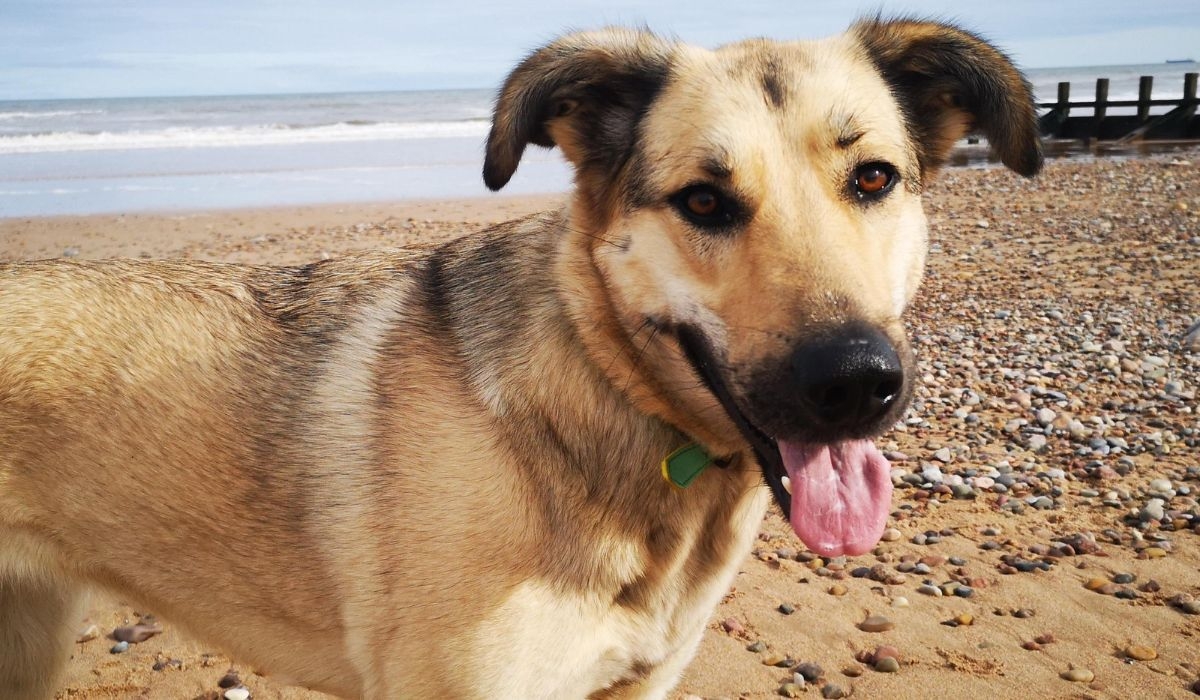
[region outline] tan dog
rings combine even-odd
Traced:
[[[533,54],[512,73],[499,97],[483,174],[494,190],[509,181],[527,144],[557,145],[576,168],[576,190],[566,210],[515,222],[423,252],[369,254],[293,268],[166,262],[31,262],[0,266],[0,694],[13,699],[51,696],[88,583],[118,591],[246,662],[288,681],[352,698],[659,698],[675,685],[756,533],[771,491],[806,545],[822,554],[861,553],[874,545],[890,509],[889,466],[867,439],[891,426],[905,407],[914,374],[900,319],[921,278],[926,242],[921,189],[963,133],[978,126],[1007,165],[1029,176],[1042,162],[1029,86],[1001,53],[969,33],[933,23],[864,21],[840,37],[805,43],[744,42],[709,51],[622,29],[570,35]],[[135,578],[117,562],[144,561]]]

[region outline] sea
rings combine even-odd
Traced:
[[[0,101],[0,218],[60,215],[177,211],[484,196],[481,168],[494,89],[435,91]],[[1184,73],[1200,70],[1200,65],[1193,62],[1146,65],[1032,69],[1027,72],[1039,101],[1054,101],[1059,81],[1071,81],[1073,100],[1091,98],[1097,77],[1110,78],[1109,99],[1137,99],[1139,76],[1154,76],[1154,98],[1181,97]],[[566,191],[571,182],[570,169],[556,152],[531,145],[506,193],[535,194]]]

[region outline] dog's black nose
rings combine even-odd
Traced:
[[[864,324],[850,324],[820,339],[804,344],[795,350],[792,359],[793,371],[802,404],[815,427],[839,430],[852,430],[865,426],[879,418],[900,399],[904,377],[901,361],[889,339],[879,330]]]

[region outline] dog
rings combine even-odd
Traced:
[[[870,442],[901,418],[916,379],[901,319],[921,280],[927,243],[920,193],[964,134],[981,131],[1007,167],[1032,176],[1043,161],[1030,86],[1001,51],[965,30],[939,23],[875,18],[858,21],[844,35],[812,42],[745,41],[708,51],[626,28],[568,34],[532,54],[511,73],[498,95],[483,168],[484,183],[498,191],[512,177],[528,144],[559,148],[574,170],[574,189],[564,209],[512,222],[429,249],[356,255],[295,267],[147,261],[23,261],[0,266],[0,694],[10,698],[51,697],[88,585],[115,591],[280,680],[350,698],[663,698],[677,682],[774,499],[806,546],[823,555],[860,554],[874,547],[890,510],[889,465]]]

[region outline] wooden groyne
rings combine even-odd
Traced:
[[[1198,73],[1187,73],[1184,77],[1183,97],[1170,99],[1152,99],[1153,76],[1141,76],[1139,83],[1139,95],[1137,100],[1112,100],[1108,98],[1109,78],[1097,78],[1094,100],[1071,102],[1070,82],[1059,82],[1057,101],[1040,103],[1038,107],[1049,110],[1040,116],[1040,125],[1043,136],[1049,138],[1128,143],[1144,140],[1200,140],[1200,118],[1197,114],[1197,83]],[[1151,114],[1152,107],[1170,107],[1162,114]],[[1110,114],[1110,110],[1117,109],[1124,111],[1135,108],[1132,113]],[[1077,110],[1090,109],[1092,114],[1079,115]]]

